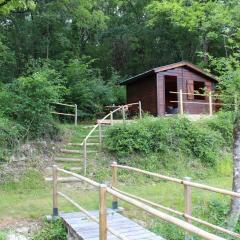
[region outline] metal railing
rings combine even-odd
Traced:
[[[55,102],[53,103],[51,103],[56,105],[65,106],[70,108],[74,108],[74,114],[67,113],[57,112],[51,112],[52,114],[59,115],[69,116],[74,117],[74,122],[75,126],[77,126],[78,120],[78,108],[77,104],[71,105],[72,104],[67,104]]]
[[[75,173],[59,168],[55,164],[53,167],[53,215],[54,217],[58,216],[58,196],[62,197],[76,207],[90,219],[95,222],[99,223],[99,240],[107,240],[107,233],[109,232],[118,238],[122,240],[129,240],[124,235],[119,233],[114,229],[108,226],[107,219],[107,194],[113,195],[112,196],[117,199],[120,199],[146,212],[151,215],[159,218],[167,222],[175,225],[186,231],[190,234],[194,234],[205,239],[210,240],[224,240],[224,238],[217,236],[191,224],[191,222],[181,220],[168,214],[154,208],[146,204],[142,201],[138,199],[134,196],[132,197],[127,195],[107,186]],[[93,216],[86,210],[64,193],[58,191],[58,172],[70,175],[95,187],[96,187],[99,192],[99,218]],[[120,168],[129,169],[129,167],[114,164],[111,166],[115,168],[119,167]],[[185,182],[188,186],[189,181],[180,180],[181,182]],[[189,190],[185,190],[189,196]],[[175,182],[180,182],[177,178]],[[165,179],[169,177],[163,178]],[[134,170],[133,168],[130,169]],[[156,176],[156,174],[153,175]]]

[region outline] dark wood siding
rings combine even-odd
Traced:
[[[176,76],[177,78],[178,92],[181,88],[185,94],[188,90],[187,88],[187,84],[189,80],[196,81],[205,82],[206,87],[208,85],[212,90],[213,86],[213,85],[212,81],[203,76],[202,76],[198,73],[196,73],[191,70],[184,67],[179,67],[177,68],[157,73],[157,103],[158,115],[162,115],[165,114],[165,76]],[[191,102],[195,102],[208,103],[208,97],[204,100],[189,99],[187,95],[183,95],[183,101],[187,103],[183,103],[184,109],[184,113],[195,114],[208,113],[209,111],[209,106],[206,104],[199,104],[189,103]]]
[[[145,78],[131,83],[127,85],[126,90],[127,88],[127,101],[128,103],[132,103],[140,101],[142,102],[142,108],[144,112],[148,112],[154,115],[157,115],[157,101],[156,80],[156,76],[154,73],[152,76],[146,77]]]

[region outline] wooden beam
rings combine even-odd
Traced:
[[[105,184],[101,184],[100,186],[99,193],[99,240],[107,240],[107,216],[106,199],[106,193],[107,186]]]

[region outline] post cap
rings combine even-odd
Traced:
[[[111,165],[112,166],[118,165],[117,164],[117,162],[115,161],[113,161]]]
[[[186,181],[191,181],[193,179],[190,177],[184,177],[183,180]]]

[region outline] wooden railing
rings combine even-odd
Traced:
[[[111,165],[112,169],[112,189],[124,195],[135,199],[139,201],[152,206],[172,213],[176,215],[184,217],[186,222],[190,223],[193,221],[218,231],[240,239],[240,234],[231,231],[222,227],[209,223],[208,222],[192,216],[192,188],[200,189],[212,192],[218,193],[232,197],[240,198],[240,193],[222,189],[198,183],[192,182],[191,178],[187,177],[183,179],[179,179],[147,171],[132,167],[121,165],[119,165],[115,162]],[[164,206],[145,199],[125,192],[121,191],[117,188],[117,168],[143,174],[164,180],[179,184],[184,186],[184,213]],[[114,195],[112,205],[113,209],[118,207],[118,199]]]
[[[107,204],[106,200],[107,196],[107,193],[111,195],[116,199],[120,199],[148,213],[153,216],[157,217],[167,222],[175,225],[186,231],[190,234],[194,234],[205,239],[210,240],[224,240],[224,238],[218,236],[201,229],[193,225],[192,224],[155,209],[152,207],[138,200],[134,197],[127,196],[127,195],[120,192],[103,184],[100,184],[90,179],[75,173],[59,168],[55,164],[53,167],[53,215],[54,217],[58,216],[58,196],[62,197],[73,205],[83,213],[90,219],[95,222],[99,223],[99,240],[107,240],[107,232],[111,233],[118,238],[122,240],[129,240],[123,234],[119,234],[116,230],[108,226],[107,219]],[[70,175],[95,187],[99,192],[99,218],[94,217],[86,210],[64,193],[58,191],[58,171]],[[129,167],[124,167],[113,163],[112,167],[117,168],[121,167],[130,170]]]
[[[179,114],[183,115],[184,113],[184,104],[189,104],[204,105],[208,105],[209,113],[210,116],[214,115],[213,114],[213,107],[215,106],[219,106],[219,107],[228,105],[229,106],[235,106],[235,111],[238,105],[237,98],[236,96],[234,99],[234,104],[230,104],[218,103],[214,101],[218,99],[219,99],[219,95],[211,93],[213,92],[211,91],[210,91],[207,93],[202,94],[198,93],[186,93],[181,90],[183,89],[180,89],[179,92],[170,91],[169,93],[172,94],[177,94],[178,96],[178,100],[176,101],[169,101],[172,103],[178,103],[179,105]],[[185,101],[184,100],[184,95],[190,96],[188,95],[190,95],[194,98],[194,96],[198,96],[205,97],[205,100],[194,99]]]
[[[74,108],[74,114],[67,113],[57,112],[51,112],[52,114],[59,115],[74,117],[74,124],[77,125],[78,119],[78,107],[75,103],[74,105],[67,104],[55,102],[51,104],[53,104],[67,107],[72,108]]]
[[[110,120],[110,124],[113,125],[114,123],[114,114],[118,112],[121,112],[122,120],[124,124],[126,121],[126,109],[133,106],[138,106],[139,113],[139,117],[142,118],[142,108],[141,101],[140,101],[136,103],[127,104],[119,107],[113,111],[112,111],[100,120],[97,123],[91,130],[88,134],[84,139],[81,144],[83,147],[84,166],[84,175],[86,175],[87,171],[87,147],[89,138],[93,135],[94,132],[98,129],[100,148],[102,145],[103,136],[102,133],[102,125],[103,125],[105,120],[109,119]]]

